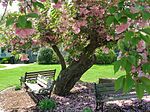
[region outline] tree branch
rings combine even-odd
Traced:
[[[61,64],[62,70],[66,69],[66,64],[63,56],[56,45],[52,45],[52,47],[55,52],[59,58]]]
[[[2,21],[6,13],[8,5],[8,0],[3,14],[0,20],[0,23]]]

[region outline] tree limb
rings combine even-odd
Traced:
[[[62,70],[66,69],[66,64],[63,56],[56,45],[52,45],[52,47],[55,52],[59,58],[61,64]]]

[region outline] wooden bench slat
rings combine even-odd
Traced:
[[[39,71],[33,72],[26,72],[24,77],[21,77],[20,81],[22,85],[23,82],[24,84],[26,89],[30,89],[29,93],[30,92],[35,95],[32,96],[38,97],[37,96],[39,97],[38,101],[43,98],[46,97],[50,97],[52,91],[55,83],[55,77],[56,69],[54,70]]]

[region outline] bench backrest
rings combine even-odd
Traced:
[[[48,70],[42,71],[30,72],[26,72],[25,75],[25,81],[27,81],[30,80],[28,81],[35,80],[36,82],[38,75],[39,75],[49,78],[53,79],[54,81],[55,79],[55,77],[56,69],[54,70]]]
[[[96,96],[98,99],[109,101],[116,100],[125,99],[132,98],[136,98],[136,94],[134,89],[133,89],[128,93],[127,94],[123,93],[123,91],[121,90],[117,91],[116,92],[115,87],[114,83],[115,85],[115,80],[113,79],[99,79],[99,84],[95,84],[95,88]]]
[[[114,84],[115,80],[113,79],[99,79],[99,83],[97,85],[96,83],[95,89],[97,94],[100,95],[100,94],[103,95],[103,94],[107,95],[111,94],[116,93],[114,86]],[[120,91],[119,90],[119,92],[120,92]]]

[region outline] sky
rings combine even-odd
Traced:
[[[8,6],[7,11],[12,12],[18,11],[18,9],[17,2],[15,2],[11,5],[13,6]],[[5,9],[0,3],[0,15],[3,15]]]

